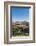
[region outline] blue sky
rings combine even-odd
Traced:
[[[16,9],[14,6],[12,9],[11,7],[10,14],[12,17],[12,21],[16,22],[17,21],[29,21],[29,8],[24,7],[26,8],[21,7],[23,8],[16,7]]]

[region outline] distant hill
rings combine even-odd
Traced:
[[[28,26],[29,24],[29,22],[23,21],[22,24]]]
[[[29,22],[23,21],[18,22],[20,21],[15,21],[17,22],[12,22],[12,25],[24,25],[29,26]]]

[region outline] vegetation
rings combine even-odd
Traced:
[[[27,21],[26,23],[20,24],[13,25],[11,33],[11,37],[12,35],[15,36],[28,36],[29,34],[29,25]]]

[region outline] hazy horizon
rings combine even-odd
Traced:
[[[29,8],[24,7],[26,8],[21,7],[23,8],[15,7],[17,8],[14,7],[10,9],[10,13],[12,17],[12,21],[14,22],[19,21],[25,21],[29,22]]]
[[[12,21],[13,23],[20,22],[30,22],[28,21],[14,21],[16,22]]]

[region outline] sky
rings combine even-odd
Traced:
[[[12,16],[12,20],[13,22],[20,21],[29,21],[29,8],[23,7],[25,8],[21,7],[23,8],[16,7],[12,7],[10,10],[10,15]]]

